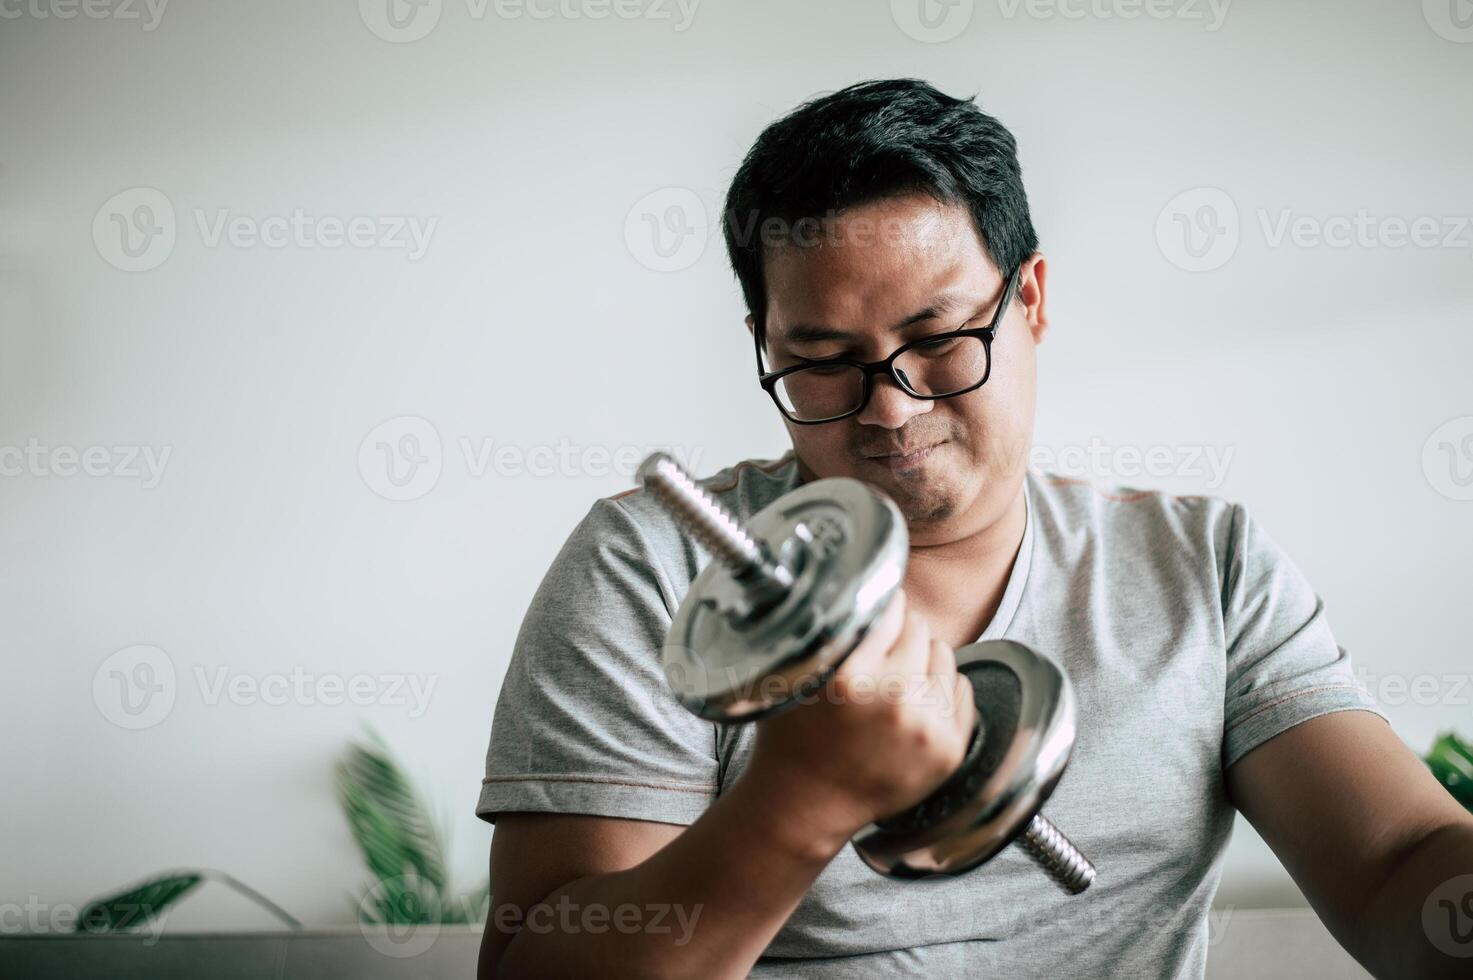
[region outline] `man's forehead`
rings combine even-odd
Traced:
[[[828,225],[833,238],[844,242],[918,248],[944,247],[970,223],[970,211],[958,204],[939,201],[925,194],[911,194],[897,197],[885,198],[847,209],[834,216]]]
[[[980,248],[970,254],[962,251],[921,262],[860,264],[829,271],[785,269],[769,279],[766,338],[791,346],[835,340],[855,340],[871,334],[899,334],[915,324],[972,315],[995,291],[997,274]]]
[[[881,200],[844,212],[834,219],[833,227],[808,245],[784,244],[764,249],[768,334],[795,343],[822,339],[878,317],[882,327],[900,329],[930,309],[937,317],[954,313],[988,293],[992,267],[967,210],[959,205],[938,202],[924,194]]]
[[[814,312],[796,316],[769,318],[769,336],[789,346],[799,346],[829,341],[853,341],[875,330],[890,334],[898,334],[917,324],[974,312],[984,295],[964,282],[944,288],[935,293],[919,295],[914,304],[888,321],[872,322],[872,318],[864,317],[862,323],[853,323],[851,317]]]

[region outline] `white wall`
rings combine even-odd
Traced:
[[[678,447],[703,476],[739,458],[782,453],[785,433],[752,381],[739,295],[716,236],[688,238],[675,271],[654,271],[640,213],[693,199],[713,213],[742,154],[763,125],[805,98],[868,76],[916,75],[979,101],[1015,131],[1050,267],[1052,330],[1041,353],[1040,445],[1231,450],[1226,477],[1092,475],[1246,500],[1324,594],[1339,640],[1376,676],[1435,678],[1417,697],[1382,688],[1399,732],[1418,751],[1449,725],[1471,734],[1466,598],[1473,518],[1438,444],[1451,441],[1473,471],[1473,360],[1469,94],[1473,41],[1439,5],[1355,0],[1188,2],[962,0],[928,41],[907,1],[862,3],[705,0],[686,16],[591,19],[599,0],[566,0],[550,20],[465,0],[429,0],[413,42],[385,41],[384,0],[327,4],[186,2],[63,19],[65,0],[0,1],[0,448],[94,448],[93,471],[123,467],[130,447],[169,454],[161,478],[70,475],[66,453],[0,478],[0,714],[4,728],[0,903],[54,909],[167,867],[208,865],[236,873],[314,926],[347,922],[362,872],[331,791],[330,762],[365,721],[381,730],[441,803],[454,830],[454,868],[467,888],[484,876],[489,830],[472,816],[493,703],[524,606],[564,536],[594,498],[632,486],[627,470],[597,477],[576,463],[551,477],[470,472],[459,440],[558,449]],[[401,248],[209,244],[220,209],[258,224],[271,216],[435,222],[422,257]],[[384,420],[425,418],[442,440],[442,473],[430,492],[397,503],[365,438]],[[1225,191],[1241,216],[1236,252],[1216,269],[1192,272],[1168,202],[1199,187]],[[1293,217],[1433,218],[1446,245],[1390,247],[1396,225],[1378,224],[1370,247],[1270,242],[1284,208]],[[208,697],[216,679],[293,674],[344,682],[362,674],[384,697],[368,706]],[[1289,878],[1243,824],[1219,900],[1242,905],[1299,902]],[[175,244],[158,237],[131,273],[112,219],[146,202],[133,188],[156,188],[174,210]],[[170,926],[266,926],[264,914],[214,890],[178,910]],[[125,715],[111,674],[148,644],[160,692],[142,716]],[[422,715],[387,696],[396,674],[435,684]],[[565,393],[541,394],[531,364]],[[1194,217],[1201,193],[1170,206]]]

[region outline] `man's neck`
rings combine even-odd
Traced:
[[[904,584],[909,601],[934,619],[933,626],[953,646],[974,641],[996,615],[1021,548],[1028,516],[1024,487],[1022,483],[1001,517],[971,533],[939,543],[912,544]]]

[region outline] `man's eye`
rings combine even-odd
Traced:
[[[840,364],[825,365],[821,362],[810,366],[804,369],[814,375],[829,376],[839,374],[853,369],[846,365]]]
[[[932,357],[943,356],[951,351],[959,341],[959,338],[951,337],[925,342],[912,349],[925,356]]]

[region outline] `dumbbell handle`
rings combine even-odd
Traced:
[[[1089,888],[1096,875],[1095,867],[1072,842],[1047,818],[1036,812],[1016,841],[1033,860],[1055,881],[1070,894],[1078,894]]]
[[[710,552],[730,569],[734,578],[747,588],[758,608],[783,598],[792,587],[794,579],[789,569],[772,559],[765,546],[752,538],[733,515],[708,493],[668,454],[657,452],[647,457],[637,470],[636,478],[654,494],[663,506],[685,525]]]
[[[1069,894],[1078,894],[1089,888],[1097,873],[1093,864],[1055,825],[1040,813],[1035,813],[1016,839],[1020,847],[1058,884]],[[879,826],[903,824],[923,813],[929,807],[935,808],[952,787],[953,780],[964,774],[983,745],[983,731],[980,721],[973,728],[966,751],[955,775],[946,779],[940,786],[919,803],[891,817],[878,822]]]

